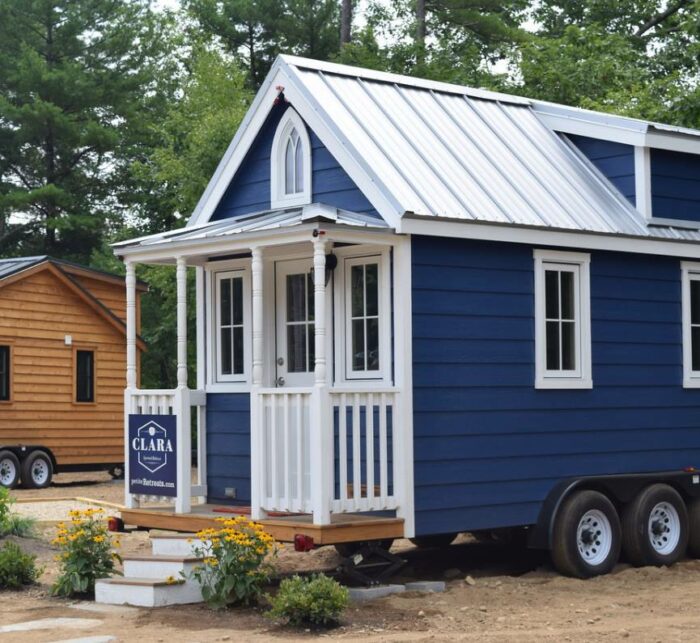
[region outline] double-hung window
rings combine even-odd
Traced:
[[[0,401],[10,401],[10,382],[11,360],[11,355],[10,346],[6,345],[0,345]]]
[[[248,348],[245,333],[247,321],[246,291],[247,293],[246,273],[243,269],[214,273],[214,322],[213,326],[214,344],[214,374],[216,382],[244,382],[247,370],[246,366]]]
[[[345,316],[345,378],[349,380],[356,379],[384,379],[390,371],[389,357],[390,331],[389,291],[386,258],[382,255],[345,258],[344,262],[345,284],[345,300],[344,304]]]
[[[589,271],[590,257],[586,254],[538,250],[534,252],[535,267],[535,312],[536,388],[592,388],[591,365],[590,303]]]
[[[683,336],[683,355],[684,387],[689,388],[700,387],[700,263],[682,262],[682,314]]]

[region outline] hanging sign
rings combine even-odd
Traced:
[[[176,415],[129,415],[129,493],[136,494],[163,496],[177,496],[176,437]]]

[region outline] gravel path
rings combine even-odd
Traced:
[[[69,512],[72,510],[84,510],[90,508],[98,508],[100,505],[72,500],[47,500],[49,501],[29,502],[18,502],[13,505],[12,512],[23,516],[33,518],[38,522],[45,523],[64,521],[70,520]],[[107,509],[105,509],[105,515],[107,515]]]

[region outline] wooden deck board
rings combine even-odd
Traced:
[[[312,524],[312,515],[299,515],[270,518],[259,521],[276,540],[282,542],[293,542],[295,535],[300,534],[311,536],[317,545],[396,538],[402,538],[404,533],[404,519],[389,517],[375,517],[362,514],[334,514],[330,525],[320,526]],[[187,514],[175,514],[171,508],[151,508],[123,509],[120,514],[125,524],[154,529],[184,532],[194,532],[207,528],[220,526],[217,518],[237,515],[214,513],[211,505],[199,505]]]

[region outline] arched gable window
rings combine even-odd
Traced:
[[[272,146],[271,165],[271,204],[273,208],[307,204],[311,202],[311,153],[309,137],[304,123],[295,110],[290,107],[286,111],[277,128]]]

